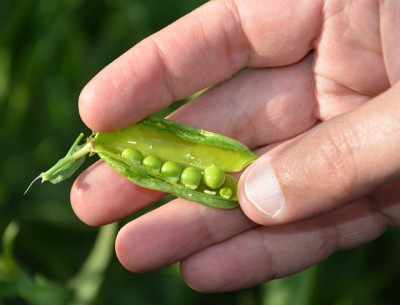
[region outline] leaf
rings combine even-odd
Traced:
[[[30,304],[35,305],[51,304],[54,305],[64,305],[70,299],[72,294],[71,290],[65,288],[50,282],[41,277],[31,277],[19,264],[16,260],[13,251],[13,245],[19,230],[19,225],[14,221],[9,224],[4,233],[2,242],[3,246],[3,252],[1,257],[0,255],[0,300],[4,298],[22,297],[25,300]]]

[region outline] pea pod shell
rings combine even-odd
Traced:
[[[225,172],[239,172],[257,158],[245,145],[233,139],[220,135],[175,122],[155,117],[149,117],[136,124],[130,126],[120,130],[108,133],[97,133],[93,142],[94,147],[101,146],[116,153],[120,153],[125,149],[130,147],[138,150],[144,155],[156,155],[165,159],[177,162],[185,166],[193,166],[203,169],[214,164],[220,168]]]
[[[97,145],[96,150],[101,159],[102,159],[117,172],[132,182],[140,186],[151,189],[162,191],[176,196],[185,199],[198,202],[208,206],[224,209],[230,209],[238,206],[236,191],[237,187],[237,180],[227,174],[225,185],[234,190],[234,194],[228,199],[204,193],[203,189],[192,190],[180,184],[165,180],[165,178],[161,175],[134,162],[131,163],[121,157],[121,156],[110,151],[105,147]]]

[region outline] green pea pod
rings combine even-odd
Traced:
[[[257,158],[246,146],[237,141],[227,137],[156,117],[149,117],[138,123],[117,131],[105,133],[96,132],[91,135],[83,145],[78,145],[83,135],[76,140],[67,155],[56,163],[53,167],[39,176],[43,182],[59,183],[72,175],[83,162],[85,155],[96,153],[117,172],[134,183],[143,187],[161,191],[172,194],[178,197],[201,203],[208,206],[227,209],[236,207],[238,203],[237,198],[237,180],[227,173],[239,172]],[[165,163],[171,161],[183,168],[192,167],[203,173],[205,169],[211,166],[218,167],[225,177],[218,177],[220,182],[216,187],[210,188],[206,183],[200,182],[193,186],[188,186],[178,179],[172,179],[166,176],[156,168],[152,168],[135,160],[130,160],[125,152],[128,148],[131,152],[136,150],[139,155],[155,157]]]
[[[149,117],[138,123],[130,126],[121,130],[108,133],[100,133],[96,134],[94,143],[95,147],[102,146],[104,150],[120,152],[129,147],[134,148],[146,155],[155,155],[166,160],[171,160],[182,164],[186,166],[192,166],[204,169],[206,167],[214,164],[220,168],[225,172],[238,172],[242,170],[253,161],[257,158],[248,148],[241,143],[237,141],[227,137],[168,120],[155,117]]]

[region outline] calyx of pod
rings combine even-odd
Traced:
[[[78,145],[84,134],[79,136],[65,157],[61,159],[51,168],[37,177],[33,182],[40,178],[44,181],[48,181],[52,183],[58,183],[68,178],[82,165],[87,154],[92,155],[96,153],[116,171],[132,182],[143,187],[157,190],[172,194],[178,197],[201,203],[213,207],[228,209],[237,207],[237,180],[227,173],[240,172],[257,158],[248,148],[241,143],[233,139],[172,121],[156,117],[149,117],[131,126],[112,132],[105,133],[95,132],[87,139],[85,144]],[[224,173],[223,181],[215,187],[211,188],[202,182],[196,187],[188,187],[178,179],[170,179],[162,174],[162,172],[145,166],[142,162],[124,157],[127,149],[140,152],[144,158],[148,156],[156,156],[164,163],[169,162],[175,162],[184,169],[191,167],[198,168],[203,175],[205,168],[215,167]]]

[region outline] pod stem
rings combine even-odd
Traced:
[[[24,195],[26,194],[33,184],[36,181],[41,178],[42,182],[48,181],[54,184],[58,183],[70,177],[83,163],[87,154],[91,154],[94,153],[94,150],[91,136],[84,145],[79,145],[79,143],[82,139],[84,135],[82,132],[75,141],[64,158],[61,159],[53,166],[48,170],[42,173],[32,181],[24,193]]]
[[[63,179],[59,181],[58,180],[54,183],[62,182],[61,181],[66,179],[72,175],[78,168],[75,168],[75,162],[84,157],[92,151],[92,146],[91,141],[85,144],[80,146],[78,145],[80,141],[83,137],[83,133],[81,133],[71,147],[66,156],[58,161],[55,165],[45,172],[41,174],[42,182],[48,181],[52,182],[54,176],[57,176],[57,173],[63,172],[64,173],[67,169],[72,168],[74,169],[68,177],[63,177]]]

